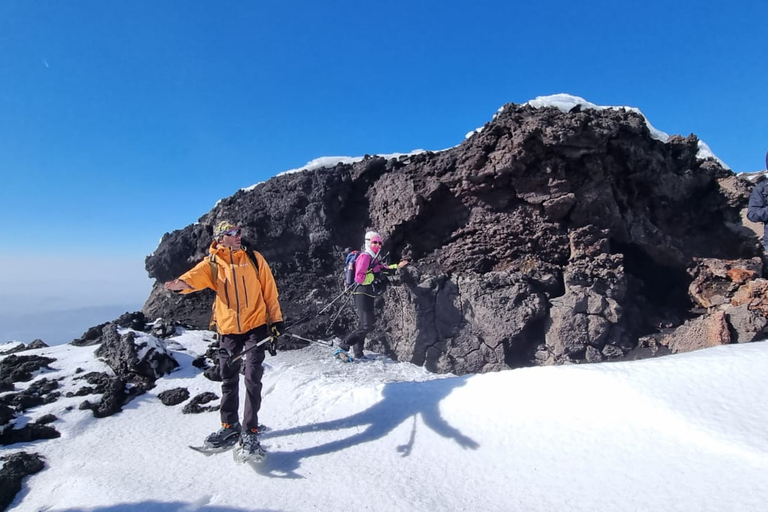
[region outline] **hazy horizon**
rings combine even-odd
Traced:
[[[80,337],[91,327],[114,320],[124,313],[140,311],[143,305],[143,300],[140,304],[132,303],[97,306],[84,306],[71,309],[15,314],[0,313],[0,343],[15,341],[28,344],[36,339],[40,339],[50,346],[68,343]]]
[[[15,341],[27,343],[39,338],[49,345],[67,343],[81,336],[89,327],[113,320],[126,311],[139,311],[150,294],[153,280],[149,278],[143,266],[128,258],[108,257],[96,254],[69,255],[65,257],[53,258],[37,252],[30,256],[0,255],[0,342]]]

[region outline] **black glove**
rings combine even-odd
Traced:
[[[267,350],[271,356],[276,356],[277,354],[277,339],[276,337],[272,337],[267,345]]]
[[[285,330],[284,323],[281,321],[277,322],[276,322],[270,326],[270,330],[271,334],[273,337],[277,337],[281,335],[284,331]]]

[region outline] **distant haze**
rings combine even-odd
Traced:
[[[37,313],[14,314],[0,313],[0,343],[11,341],[19,341],[27,344],[36,339],[40,339],[50,346],[67,343],[82,336],[85,331],[92,326],[111,321],[126,312],[133,312],[141,309],[143,303],[137,303],[126,305],[112,305],[89,307],[67,310],[41,312]]]
[[[141,309],[151,289],[152,280],[148,278],[141,259],[123,259],[112,256],[69,257],[65,258],[31,256],[19,257],[0,256],[0,343],[8,341],[20,341],[26,343],[38,338],[50,345],[66,343],[82,335],[89,327],[113,320],[126,311],[133,312]]]

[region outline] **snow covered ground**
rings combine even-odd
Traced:
[[[380,357],[368,362],[345,364],[330,357],[331,349],[315,346],[267,357],[261,419],[271,430],[261,437],[269,458],[259,465],[236,465],[229,453],[206,456],[188,449],[218,427],[218,412],[182,415],[182,405],[165,407],[156,396],[168,388],[187,387],[192,396],[208,390],[219,394],[219,383],[209,381],[190,362],[205,351],[207,332],[187,331],[172,339],[180,369],[158,381],[157,388],[129,403],[122,413],[98,420],[77,405],[94,396],[66,398],[28,411],[16,427],[50,412],[60,419],[51,425],[63,434],[59,439],[0,447],[0,456],[22,450],[45,455],[46,469],[26,479],[10,511],[124,512],[347,511],[611,511],[768,511],[768,342],[726,346],[644,361],[535,368],[461,377],[431,374],[418,367]],[[19,353],[48,355],[58,360],[40,375],[59,379],[63,395],[83,385],[73,380],[75,369],[106,371],[93,354],[96,347],[58,346]]]

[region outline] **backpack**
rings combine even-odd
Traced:
[[[218,266],[215,261],[215,255],[211,254],[208,258],[211,272],[211,279],[215,286],[218,276]],[[256,272],[257,279],[259,279],[259,271],[258,260],[256,256],[256,251],[248,249],[244,246],[243,247]],[[209,322],[209,330],[216,330],[215,309],[215,300],[212,305],[212,309],[211,318]]]
[[[345,289],[347,289],[355,284],[354,278],[355,272],[355,263],[360,251],[355,250],[346,255],[345,262]]]

